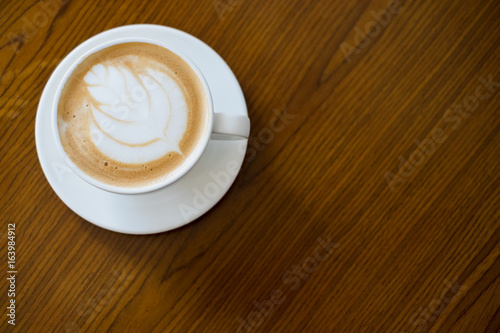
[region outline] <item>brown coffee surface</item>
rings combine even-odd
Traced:
[[[86,174],[103,183],[121,187],[141,187],[151,185],[166,179],[183,164],[196,147],[207,130],[207,123],[209,108],[204,87],[196,74],[184,60],[169,50],[153,44],[133,42],[121,44],[109,47],[92,54],[80,63],[69,77],[62,90],[58,105],[58,125],[60,140],[65,151],[74,164]],[[158,127],[161,131],[157,138],[153,136]],[[138,87],[131,87],[131,82],[138,82]],[[162,103],[164,96],[168,96],[168,102]],[[107,101],[113,95],[115,100]],[[139,105],[149,105],[141,109]],[[113,81],[113,75],[119,79]],[[177,147],[169,150],[168,146]]]

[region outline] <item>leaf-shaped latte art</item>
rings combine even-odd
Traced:
[[[103,154],[115,160],[125,163],[145,163],[160,158],[171,151],[181,153],[179,144],[186,130],[187,124],[187,104],[183,93],[177,82],[168,75],[168,71],[159,66],[152,68],[142,68],[134,65],[134,59],[124,59],[123,63],[129,65],[95,65],[84,77],[90,97],[90,106],[91,117],[90,132],[99,134],[93,137],[94,143]]]

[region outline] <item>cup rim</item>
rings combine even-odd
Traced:
[[[147,193],[159,190],[172,184],[184,176],[198,161],[207,147],[212,131],[214,118],[213,101],[210,89],[206,80],[201,71],[189,57],[177,49],[165,43],[152,38],[134,37],[121,37],[102,42],[88,49],[72,63],[65,72],[57,86],[56,92],[53,98],[51,114],[52,131],[54,136],[57,148],[64,157],[67,164],[79,177],[88,183],[96,187],[109,192],[121,194],[140,194]],[[197,145],[180,167],[174,170],[174,174],[159,182],[150,185],[138,187],[124,187],[107,184],[95,179],[84,172],[73,162],[64,149],[60,140],[58,122],[58,107],[61,94],[64,87],[68,79],[78,65],[85,59],[92,54],[111,46],[133,42],[139,42],[153,44],[164,48],[178,56],[188,64],[195,73],[203,86],[207,100],[208,106],[207,125],[205,128],[205,132]],[[72,52],[84,47],[89,40],[87,40],[75,48]]]

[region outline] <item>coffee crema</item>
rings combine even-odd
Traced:
[[[129,42],[108,47],[89,56],[76,66],[62,90],[58,105],[58,127],[60,140],[65,151],[74,164],[85,173],[100,182],[121,187],[141,187],[151,185],[166,179],[185,162],[205,133],[209,109],[205,90],[198,76],[182,58],[161,46],[139,42]]]

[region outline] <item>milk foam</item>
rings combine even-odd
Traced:
[[[196,74],[184,60],[167,49],[153,44],[132,42],[115,45],[97,52],[83,60],[73,71],[62,90],[58,106],[58,122],[59,136],[64,149],[72,161],[83,171],[99,181],[117,186],[134,187],[152,184],[166,178],[172,172],[181,166],[198,144],[200,139],[206,131],[209,108],[204,87]]]
[[[168,69],[162,70],[163,65],[157,64],[156,68],[141,68],[136,57],[124,57],[119,61],[124,64],[128,64],[128,68],[123,66],[106,66],[102,64],[95,65],[84,77],[91,98],[89,102],[92,121],[89,127],[95,146],[105,155],[117,161],[125,163],[144,163],[155,160],[172,151],[180,153],[179,144],[186,130],[187,120],[187,103],[180,87],[168,74]]]

